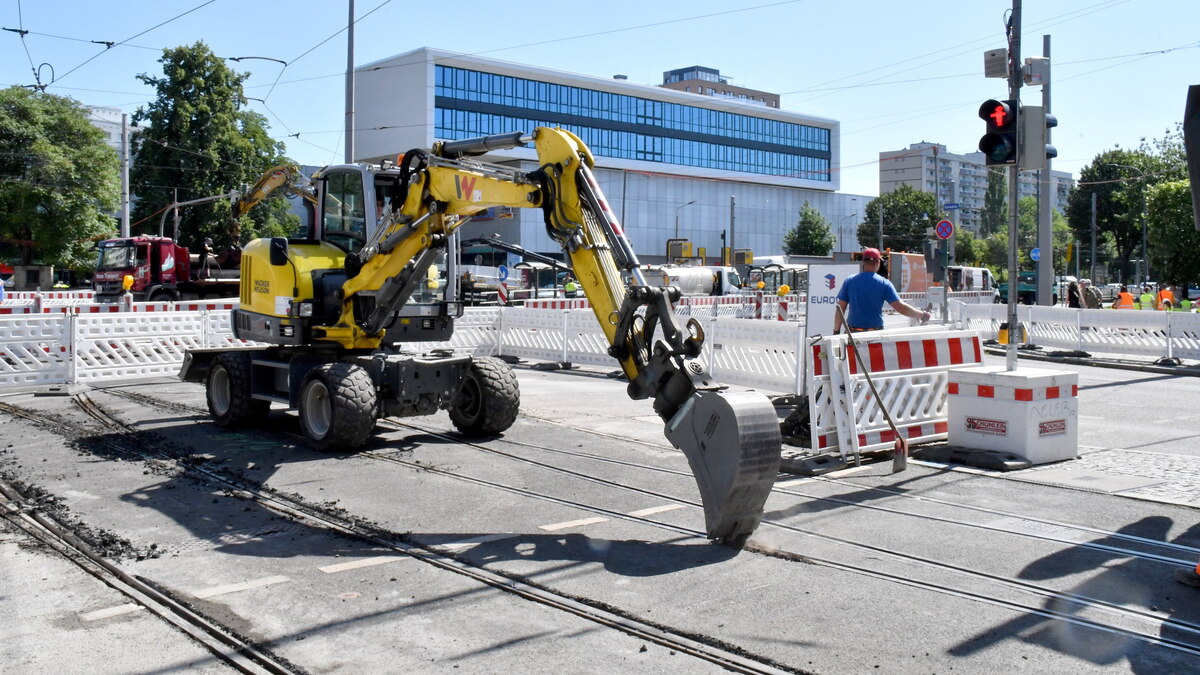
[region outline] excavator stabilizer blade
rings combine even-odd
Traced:
[[[739,547],[762,520],[764,506],[778,474],[782,442],[775,408],[765,396],[748,392],[701,391],[694,393],[667,424],[666,433],[668,440],[685,454],[697,482],[705,515],[707,537]]]

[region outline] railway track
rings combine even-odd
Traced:
[[[150,448],[145,436],[134,437],[135,429],[120,420],[86,394],[78,394],[73,399],[81,411],[105,429],[123,436],[124,443],[113,437],[106,441],[109,446],[133,457],[156,463],[174,463],[176,470],[222,487],[229,495],[254,502],[288,519],[412,557],[424,563],[533,602],[664,647],[674,652],[712,663],[732,672],[747,673],[789,673],[798,671],[776,663],[764,656],[751,654],[702,635],[692,635],[618,611],[600,602],[556,592],[527,578],[488,569],[434,548],[407,543],[400,534],[388,532],[348,515],[275,492],[250,480],[189,462],[159,448]],[[88,434],[88,428],[59,416],[50,416],[0,402],[0,411],[40,424],[76,438]],[[217,622],[193,612],[195,621],[209,624],[218,634],[222,629]],[[126,593],[133,601],[143,604],[141,596]],[[244,672],[298,672],[289,669]],[[244,650],[256,650],[248,642]],[[152,402],[136,394],[142,402]],[[168,404],[178,412],[178,404]],[[105,563],[118,572],[116,565]],[[65,556],[71,551],[59,551]]]
[[[154,587],[130,575],[98,553],[61,523],[37,509],[12,485],[0,480],[0,515],[27,535],[43,544],[105,584],[188,636],[238,672],[256,674],[262,673],[285,674],[301,672],[285,660],[243,639],[233,630],[209,619],[195,610]]]
[[[749,546],[750,551],[792,561],[819,564],[852,573],[884,579],[912,587],[1008,608],[1016,611],[1119,635],[1200,657],[1200,625],[1174,619],[1158,611],[1140,609],[1097,598],[985,572],[844,537],[823,534],[768,518],[762,527],[847,548],[870,556],[883,556],[906,565],[922,567],[955,578],[955,582],[917,580],[913,574],[887,572],[836,558],[774,548],[766,549]],[[621,512],[599,505],[565,498],[395,456],[384,452],[363,452],[357,456],[362,459],[399,465],[414,470],[430,472],[538,501],[554,503],[610,518],[625,520],[703,540],[703,532]],[[536,460],[409,421],[385,420],[382,425],[396,429],[410,429],[510,461],[618,490],[627,491],[699,510],[699,502],[650,489],[645,489]],[[814,500],[830,500],[848,507],[865,508],[952,525],[1093,548],[1109,553],[1156,563],[1176,565],[1189,564],[1186,558],[1111,545],[1102,545],[936,516],[911,513],[898,509],[810,495],[788,488],[778,488],[779,493]],[[590,453],[498,438],[493,443],[661,473],[669,473],[691,479],[688,473],[634,461],[616,460]],[[1141,545],[1159,545],[1178,554],[1197,551],[1188,547],[1089,528],[1079,528],[1092,534]],[[928,502],[1007,516],[1014,514],[924,497],[915,497]],[[158,401],[122,391],[119,395],[153,405]],[[1038,599],[1041,605],[1011,599],[1014,593]],[[980,592],[975,589],[981,581],[992,586],[992,592]],[[1082,614],[1092,612],[1102,613],[1106,619],[1093,619]],[[1163,637],[1163,630],[1179,634],[1179,638]],[[1137,624],[1133,628],[1120,622]],[[1064,526],[1054,521],[1040,521]]]

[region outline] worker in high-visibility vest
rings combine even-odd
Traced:
[[[1158,292],[1156,298],[1156,309],[1161,310],[1165,309],[1169,312],[1175,305],[1175,299],[1173,294],[1169,287],[1163,285]]]
[[[1115,309],[1134,309],[1134,297],[1123,284],[1112,306]]]
[[[1146,310],[1147,309],[1154,309],[1155,305],[1155,296],[1150,291],[1150,286],[1145,286],[1138,300],[1140,305],[1140,309]]]

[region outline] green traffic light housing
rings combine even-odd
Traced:
[[[1016,164],[1018,152],[1017,128],[1018,124],[1019,104],[1017,100],[988,100],[981,105],[978,116],[986,122],[986,132],[979,142],[979,150],[984,153],[986,166]]]

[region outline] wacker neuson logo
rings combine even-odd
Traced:
[[[983,418],[967,417],[965,421],[966,430],[979,433],[1007,436],[1007,422],[1003,420],[996,420]]]

